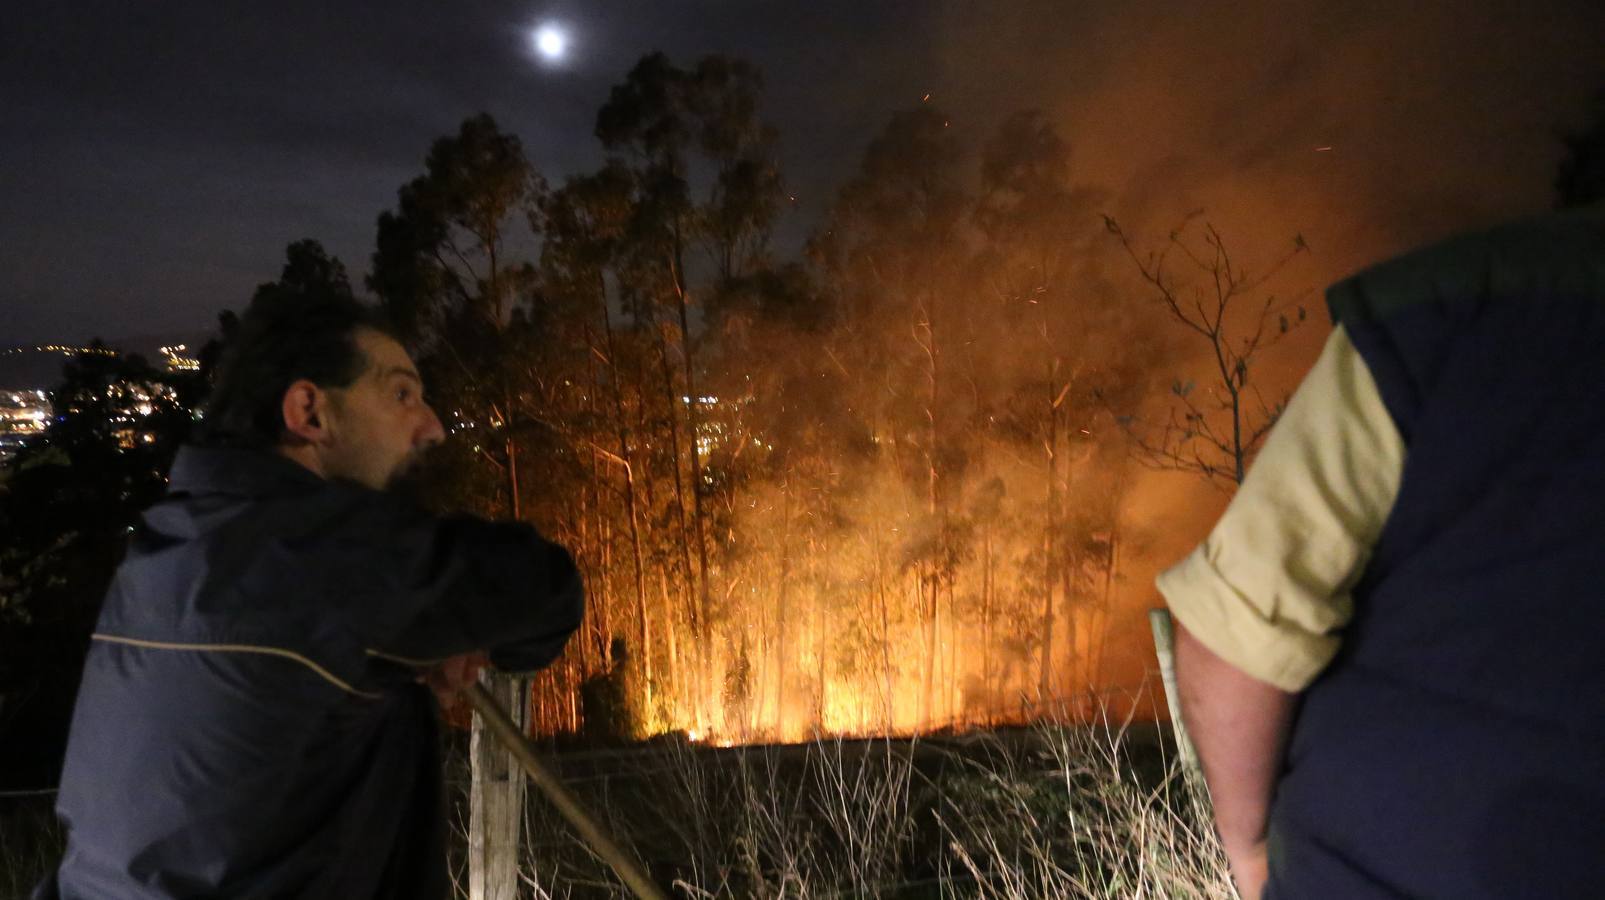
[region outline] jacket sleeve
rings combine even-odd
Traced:
[[[377,598],[383,608],[361,626],[374,654],[407,662],[433,661],[469,651],[488,650],[491,664],[505,671],[532,671],[553,661],[583,617],[584,594],[580,575],[568,551],[522,523],[495,523],[471,517],[435,517],[388,499],[379,504],[378,521],[369,518],[361,544],[372,551],[375,578],[388,596]]]

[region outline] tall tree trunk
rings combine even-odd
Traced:
[[[589,454],[593,472],[594,494],[592,513],[596,535],[595,552],[597,579],[602,587],[594,602],[588,604],[586,622],[587,643],[594,644],[595,659],[589,661],[584,674],[611,670],[611,629],[609,623],[610,609],[616,595],[611,585],[613,528],[603,496],[603,475],[596,474],[596,455]],[[592,397],[593,415],[600,416],[596,403],[601,390],[600,373],[593,371],[592,384]],[[617,388],[617,369],[609,352],[609,360]]]
[[[936,326],[931,304],[921,304],[925,341],[922,345],[926,355],[927,400],[926,405],[927,432],[925,452],[927,472],[927,514],[931,527],[937,529],[934,560],[926,564],[923,573],[927,583],[924,589],[926,638],[924,683],[922,687],[921,714],[922,724],[928,723],[934,708],[935,692],[934,678],[938,662],[938,624],[942,565],[946,556],[946,533],[943,506],[940,499],[939,441],[939,358],[936,343]]]
[[[606,292],[606,281],[598,271],[597,284],[612,382],[618,455],[626,473],[626,503],[633,554],[633,575],[638,619],[640,624],[638,656],[642,660],[643,688],[648,709],[652,704],[653,678],[651,643],[651,624],[644,582],[644,566],[635,481],[635,469],[627,431],[613,330]]]
[[[1066,656],[1061,676],[1062,699],[1069,700],[1086,686],[1078,682],[1077,671],[1083,656],[1080,640],[1082,636],[1077,617],[1077,600],[1075,584],[1080,564],[1079,555],[1071,549],[1074,545],[1063,509],[1059,513],[1060,532],[1059,547],[1056,557],[1061,587],[1062,619],[1064,623],[1066,646]],[[1054,414],[1062,424],[1060,432],[1068,432],[1070,426],[1062,404],[1072,387],[1075,373],[1072,369],[1054,402]],[[1069,495],[1072,475],[1068,459],[1062,459],[1059,464],[1062,477],[1060,484],[1061,497]],[[1062,439],[1065,446],[1063,455],[1069,455],[1068,434]]]
[[[668,662],[668,673],[664,678],[670,697],[677,697],[676,690],[680,684],[682,670],[678,640],[679,631],[671,617],[665,616],[663,631],[665,637]],[[673,609],[667,578],[659,573],[661,608],[666,612]]]
[[[603,602],[597,604],[594,609],[595,634],[602,663],[601,671],[606,672],[613,668],[612,641],[613,637],[611,603],[614,595],[610,592],[602,598]],[[601,529],[602,571],[612,573],[613,562],[614,525],[610,519],[603,517],[599,512],[598,519]]]
[[[1097,633],[1097,650],[1094,657],[1091,679],[1101,686],[1103,679],[1103,662],[1108,639],[1109,622],[1112,617],[1112,592],[1119,560],[1119,521],[1117,508],[1115,520],[1112,524],[1108,544],[1108,551],[1103,589],[1102,610]]]
[[[890,614],[885,587],[885,561],[880,529],[878,523],[870,522],[874,565],[872,589],[875,597],[880,629],[881,667],[882,684],[883,728],[888,731],[896,724],[896,696],[894,688],[891,654]]]
[[[957,724],[963,711],[961,691],[962,687],[964,659],[963,648],[960,640],[956,591],[954,581],[950,578],[947,585],[949,604],[947,623],[947,665],[946,669],[947,717]]]
[[[1045,702],[1052,694],[1052,658],[1055,634],[1055,590],[1059,582],[1061,529],[1058,472],[1060,431],[1055,389],[1058,378],[1059,361],[1056,357],[1048,366],[1046,422],[1046,504],[1043,540],[1044,571],[1038,689],[1040,702]]]
[[[674,388],[672,371],[668,359],[667,340],[661,327],[658,331],[658,351],[668,408],[671,460],[674,490],[675,520],[678,526],[682,572],[686,589],[687,617],[693,641],[692,654],[695,673],[691,692],[693,711],[697,730],[704,730],[705,706],[704,702],[708,651],[696,590],[690,559],[690,530],[686,519],[678,424],[678,395]]]
[[[1067,650],[1062,672],[1060,694],[1062,699],[1069,700],[1084,686],[1076,683],[1076,675],[1080,654],[1078,643],[1079,637],[1074,580],[1078,563],[1074,556],[1067,554],[1061,560],[1060,571],[1062,612]]]
[[[590,452],[586,457],[588,480],[586,506],[580,519],[580,544],[590,569],[587,581],[590,608],[581,629],[578,644],[581,655],[581,667],[575,684],[580,684],[589,673],[605,669],[605,665],[598,669],[596,655],[605,653],[605,616],[613,596],[608,548],[609,532],[604,513],[605,468],[599,468],[596,454]],[[587,370],[589,377],[586,405],[591,421],[596,424],[601,421],[599,398],[602,391],[601,375],[596,365],[595,354],[587,354]],[[592,345],[591,327],[586,325],[587,344]]]
[[[656,508],[656,487],[650,447],[652,431],[649,415],[649,394],[646,378],[647,361],[644,352],[635,357],[636,367],[636,392],[637,396],[635,426],[642,451],[640,458],[640,477],[638,481],[640,506],[650,516],[651,511]],[[673,604],[669,602],[671,573],[661,565],[658,569],[660,577],[664,582],[662,611],[666,619],[672,619]],[[649,528],[642,536],[643,546],[653,538]]]
[[[777,598],[775,640],[775,684],[774,688],[775,706],[775,720],[778,724],[783,716],[785,689],[790,654],[788,630],[791,570],[791,497],[794,486],[794,472],[788,467],[786,480],[782,489],[782,524],[780,576],[777,586]]]
[[[991,681],[992,642],[991,551],[991,527],[989,523],[982,526],[982,545],[980,603],[981,637],[979,672],[980,695],[989,711],[993,705]]]
[[[933,567],[928,563],[924,563],[918,572],[917,585],[918,603],[925,634],[922,679],[919,704],[919,723],[921,728],[927,728],[934,719],[934,677],[938,661],[937,656],[938,647],[937,642],[936,619],[937,605],[935,576],[928,574]]]
[[[813,594],[810,613],[816,662],[813,725],[822,732],[826,724],[826,698],[827,694],[826,671],[829,641],[826,634],[825,596],[823,568],[828,561],[822,548],[817,544],[814,536],[809,536],[810,579],[813,589]],[[816,539],[823,541],[822,536]]]
[[[688,397],[689,447],[692,481],[693,514],[698,563],[698,618],[705,626],[710,616],[710,588],[702,497],[704,488],[700,455],[700,424],[698,410],[700,399],[696,386],[692,345],[688,323],[688,290],[685,283],[680,232],[677,226],[675,234],[672,280],[676,295],[686,391]]]

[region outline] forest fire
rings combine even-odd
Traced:
[[[1432,896],[1592,896],[1602,780],[1578,765],[1575,686],[1600,673],[1578,598],[1601,579],[1588,545],[1605,444],[1587,402],[1605,381],[1598,303],[1605,149],[1605,4],[1341,4],[589,3],[520,11],[505,4],[211,4],[178,2],[80,11],[34,3],[5,32],[9,232],[0,277],[12,350],[0,358],[0,692],[0,896],[127,896],[165,886],[210,896],[673,897],[1258,897],[1361,897],[1385,884]]]
[[[1028,720],[1107,684],[1108,635],[1118,613],[1125,498],[1136,476],[1121,412],[1136,406],[1150,384],[1155,318],[1085,287],[1103,228],[1070,178],[1067,145],[1039,113],[1012,116],[983,148],[981,189],[974,194],[944,113],[925,105],[894,117],[810,245],[812,265],[774,265],[764,245],[780,188],[770,135],[752,115],[756,76],[738,63],[711,57],[688,72],[649,56],[600,115],[602,142],[635,157],[536,193],[518,141],[481,116],[435,145],[427,172],[404,189],[414,206],[382,216],[374,285],[479,284],[478,293],[383,297],[435,336],[422,365],[458,424],[431,485],[439,501],[534,520],[576,554],[589,586],[590,617],[562,664],[536,682],[530,716],[536,729],[641,736],[680,730],[706,741],[797,741],[816,735],[899,734]],[[673,116],[715,116],[738,140],[716,148],[660,139],[653,123]],[[533,268],[507,268],[517,209],[530,209],[543,241]],[[654,165],[678,172],[694,160],[713,180],[673,188],[701,198],[683,205],[659,197]],[[441,246],[415,249],[397,241],[422,229]],[[428,227],[407,219],[460,209]],[[493,223],[465,212],[505,210]]]
[[[1240,404],[1256,353],[1288,331],[1288,306],[1250,303],[1245,340],[1231,317],[1264,284],[1233,265],[1215,228],[1181,226],[1158,256],[1143,257],[1112,219],[1099,219],[1070,175],[1067,144],[1038,112],[1009,117],[982,149],[976,190],[946,117],[928,104],[894,116],[810,244],[811,265],[773,264],[764,247],[781,192],[770,135],[754,115],[755,72],[715,57],[686,72],[655,56],[644,59],[599,117],[602,142],[635,158],[537,192],[517,140],[480,116],[434,146],[426,173],[403,189],[416,207],[382,216],[374,285],[398,285],[385,301],[434,336],[423,367],[459,423],[432,485],[439,501],[536,521],[576,554],[590,592],[590,616],[563,663],[536,682],[529,721],[539,730],[641,737],[678,730],[708,741],[798,741],[817,735],[905,734],[1021,721],[1108,705],[1096,688],[1134,689],[1137,672],[1109,679],[1109,634],[1142,619],[1119,592],[1128,500],[1140,463],[1235,479],[1272,414]],[[1171,390],[1171,424],[1147,430],[1129,413],[1151,403],[1167,314],[1209,338],[1228,365],[1220,381]],[[716,147],[662,138],[654,123],[702,116],[739,139]],[[522,270],[505,266],[519,208],[542,235],[538,260]],[[1102,286],[1098,260],[1126,251],[1144,307]],[[1212,313],[1195,323],[1173,294],[1191,279],[1213,286]],[[478,293],[406,294],[420,284],[480,285]],[[705,185],[678,174],[665,196],[661,170],[711,172]],[[415,248],[396,241],[415,232],[437,235],[438,247]],[[409,222],[429,209],[462,210],[432,224]],[[1192,269],[1166,269],[1171,250]],[[493,223],[466,211],[504,210]]]
[[[1578,599],[1601,578],[1589,545],[1605,445],[1589,401],[1605,381],[1597,300],[1605,175],[1605,2],[1502,4],[585,3],[523,10],[504,4],[177,3],[27,6],[0,39],[9,220],[0,273],[11,350],[0,353],[0,637],[0,896],[128,896],[175,885],[204,896],[663,897],[1259,897],[1357,897],[1396,884],[1422,896],[1593,896],[1603,780],[1578,765],[1576,686],[1601,673]]]

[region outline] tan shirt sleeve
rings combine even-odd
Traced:
[[[1352,616],[1350,589],[1363,570],[1398,493],[1405,452],[1403,442],[1360,355],[1340,325],[1330,336],[1318,361],[1292,397],[1229,506],[1206,540],[1181,562],[1159,575],[1157,584],[1176,619],[1215,654],[1247,674],[1291,693],[1304,689],[1336,655],[1342,629]]]

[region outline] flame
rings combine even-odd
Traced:
[[[1160,708],[1144,679],[1153,660],[1144,614],[1154,598],[1129,574],[1120,513],[1081,526],[1084,543],[1055,580],[1043,578],[1041,511],[1021,501],[1026,514],[985,520],[968,536],[970,552],[937,583],[928,564],[908,561],[932,541],[929,527],[906,509],[905,485],[896,478],[871,478],[835,502],[834,510],[819,499],[832,484],[828,466],[816,473],[826,487],[814,490],[799,477],[774,485],[753,487],[728,511],[739,552],[710,564],[712,617],[693,619],[695,583],[673,583],[673,564],[639,606],[627,577],[598,577],[598,597],[609,604],[609,628],[626,643],[622,666],[606,673],[618,687],[601,693],[605,723],[618,723],[624,738],[677,735],[694,744],[711,746],[805,742],[822,737],[895,737],[1131,713],[1149,719]],[[586,728],[587,702],[569,702],[573,676],[554,672],[537,728],[558,731]],[[1015,481],[1002,496],[1033,498],[1043,463],[1023,457],[1001,471]],[[583,671],[602,660],[575,660],[579,679],[600,677]],[[641,626],[642,609],[650,611],[649,628]],[[645,639],[648,655],[634,651]]]

